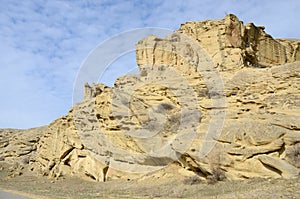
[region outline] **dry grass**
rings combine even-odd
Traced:
[[[159,179],[150,181],[148,180],[143,181],[135,180],[130,181],[124,180],[120,180],[110,181],[103,183],[89,181],[85,181],[81,179],[72,177],[62,178],[56,181],[51,180],[46,177],[39,177],[27,175],[18,176],[14,178],[6,178],[7,174],[4,168],[0,173],[0,189],[7,189],[25,192],[36,195],[43,196],[53,199],[70,198],[74,199],[114,198],[205,198],[250,198],[268,198],[272,199],[277,198],[300,198],[300,178],[288,180],[280,179],[266,180],[268,179],[254,179],[242,181],[221,181],[215,184],[208,184],[204,181],[199,181],[198,177],[194,176],[186,179],[182,178],[178,175],[178,180],[163,180]],[[217,170],[214,174],[214,178],[220,178],[221,176]]]

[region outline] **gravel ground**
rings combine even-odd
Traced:
[[[300,178],[287,180],[283,179],[250,179],[242,181],[224,181],[213,184],[208,184],[203,181],[196,181],[193,183],[186,183],[186,179],[178,177],[178,179],[167,179],[161,180],[149,179],[142,181],[135,180],[129,181],[119,180],[106,182],[104,183],[88,181],[73,177],[66,178],[55,181],[51,180],[46,177],[37,177],[26,174],[12,178],[7,178],[7,173],[4,168],[0,173],[0,190],[10,190],[14,193],[25,193],[32,198],[47,198],[51,199],[70,198],[74,199],[93,198],[214,198],[226,198],[230,199],[235,198],[268,198],[272,199],[283,198],[292,198],[296,199],[300,198]],[[0,195],[0,198],[6,197]]]

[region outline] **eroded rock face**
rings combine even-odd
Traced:
[[[226,98],[226,116],[221,136],[214,138],[219,142],[207,157],[199,160],[199,146],[203,145],[203,138],[194,139],[191,150],[186,153],[194,160],[193,166],[186,166],[195,170],[200,167],[205,176],[212,172],[212,168],[217,166],[224,171],[228,178],[233,179],[256,177],[286,177],[297,176],[299,172],[298,166],[294,163],[285,164],[289,158],[286,151],[293,151],[295,157],[299,157],[294,145],[287,140],[298,140],[298,138],[288,138],[292,136],[299,136],[300,111],[299,101],[300,97],[299,84],[300,80],[299,57],[299,40],[277,40],[265,33],[263,27],[257,27],[251,23],[245,25],[233,15],[228,15],[223,19],[214,21],[190,22],[183,24],[177,32],[187,35],[198,43],[208,53],[223,79]],[[137,62],[143,71],[143,66],[153,66],[162,64],[178,68],[184,72],[188,65],[203,63],[188,46],[181,46],[179,51],[185,51],[189,59],[187,65],[182,58],[182,53],[178,52],[176,44],[176,35],[172,35],[174,39],[160,39],[153,36],[144,39],[137,44]],[[195,90],[200,88],[207,89],[207,92],[201,92],[199,107],[202,114],[202,120],[198,127],[198,135],[201,137],[201,132],[206,132],[210,117],[207,109],[213,109],[207,101],[213,97],[200,78],[193,84]],[[268,158],[259,157],[262,155]],[[270,162],[274,163],[273,167]]]
[[[2,161],[4,160],[9,163],[28,164],[31,158],[35,156],[38,144],[43,133],[47,128],[48,127],[41,127],[39,128],[35,128],[26,130],[8,129],[1,129],[0,132],[1,145],[0,146],[0,158]]]
[[[229,14],[224,19],[211,21],[211,20],[200,22],[189,22],[182,24],[178,32],[186,34],[198,41],[207,51],[212,57],[216,65],[220,66],[221,71],[223,66],[228,72],[228,69],[236,69],[240,66],[269,67],[276,65],[281,65],[299,60],[300,53],[299,46],[300,45],[299,40],[290,40],[274,39],[264,31],[264,27],[256,26],[252,23],[243,24],[236,16]]]
[[[46,127],[24,131],[2,130],[0,154],[2,161],[21,162],[27,157],[32,171],[55,178],[66,175],[74,175],[98,181],[103,181],[118,178],[137,178],[147,173],[164,176],[163,171],[170,169],[188,176],[195,173],[204,178],[210,179],[213,175],[223,176],[229,179],[240,179],[256,177],[279,177],[290,178],[298,176],[300,171],[300,87],[300,40],[274,39],[264,31],[264,27],[257,27],[251,23],[244,25],[235,15],[227,15],[224,19],[211,21],[189,22],[181,25],[180,29],[165,38],[150,36],[137,43],[136,57],[140,70],[140,75],[131,75],[118,78],[114,87],[108,87],[102,84],[85,85],[85,96],[83,101],[72,108],[67,115],[56,120]],[[204,146],[210,150],[202,156]]]

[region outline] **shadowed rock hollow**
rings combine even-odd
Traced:
[[[274,39],[264,31],[264,27],[256,26],[252,23],[245,24],[234,15],[230,14],[219,20],[209,20],[182,24],[179,29],[164,38],[159,38],[152,35],[138,42],[136,46],[136,58],[140,71],[140,75],[129,75],[118,78],[113,88],[101,84],[85,85],[85,99],[73,107],[67,115],[56,120],[47,126],[26,130],[2,129],[0,133],[0,159],[15,166],[9,176],[21,175],[23,169],[29,169],[33,175],[46,175],[52,178],[74,175],[79,177],[101,181],[123,178],[166,178],[179,175],[192,176],[196,174],[201,178],[209,179],[213,178],[242,179],[257,177],[270,178],[291,178],[299,176],[300,168],[300,41],[289,39]],[[208,153],[202,153],[206,148]]]

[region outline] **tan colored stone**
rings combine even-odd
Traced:
[[[280,174],[282,177],[287,178],[292,178],[299,177],[300,171],[300,170],[283,160],[278,158],[271,157],[266,155],[261,155],[259,158],[260,161],[264,164],[270,167]]]
[[[153,35],[140,40],[136,46],[136,60],[140,70],[140,75],[128,75],[120,77],[115,81],[114,87],[109,87],[102,84],[84,85],[84,100],[73,107],[66,116],[59,118],[47,126],[23,131],[7,129],[0,131],[0,159],[12,163],[27,162],[34,172],[54,178],[71,175],[98,181],[112,180],[121,178],[128,179],[138,178],[160,180],[181,176],[193,176],[195,173],[203,178],[210,178],[217,169],[229,179],[241,179],[257,177],[288,178],[297,176],[299,172],[295,162],[299,162],[297,154],[291,157],[290,152],[300,140],[300,61],[300,40],[282,39],[274,39],[264,31],[264,27],[259,27],[251,23],[245,24],[235,16],[230,14],[219,20],[209,20],[182,24],[180,28],[164,38],[159,38]],[[220,137],[216,134],[207,140],[206,136],[209,129],[221,122],[215,117],[227,111]],[[203,157],[199,156],[202,147],[215,144],[212,150]],[[226,103],[215,104],[221,102],[226,95]],[[221,79],[215,78],[220,75]]]

